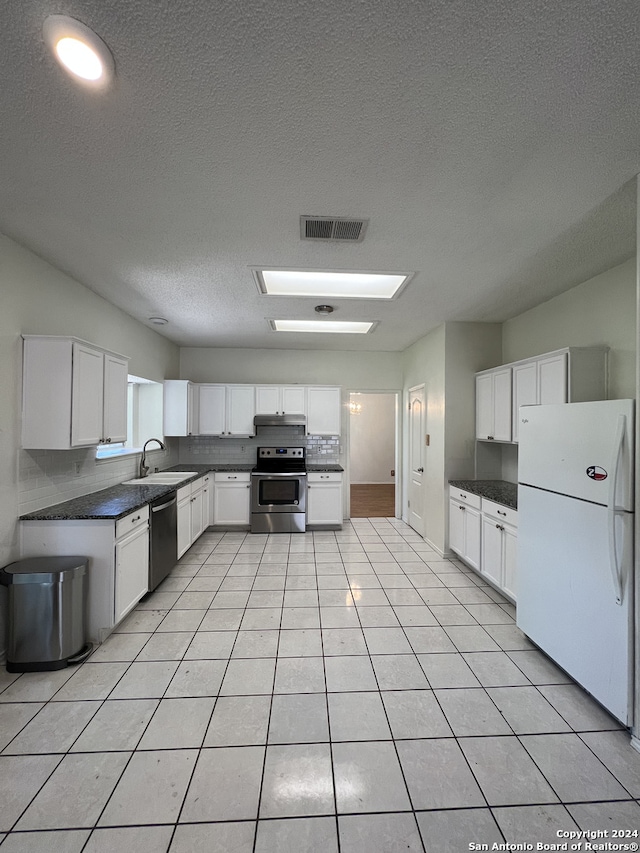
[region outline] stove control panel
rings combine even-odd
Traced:
[[[305,460],[306,448],[302,447],[260,447],[258,450],[258,459],[278,459]]]

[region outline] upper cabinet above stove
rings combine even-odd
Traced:
[[[306,399],[306,387],[298,385],[288,386],[268,386],[258,385],[256,389],[256,405],[255,414],[262,415],[306,414],[307,410]]]

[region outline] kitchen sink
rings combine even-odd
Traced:
[[[182,482],[195,476],[199,472],[191,471],[174,472],[159,472],[150,474],[143,478],[137,478],[124,482],[123,485],[178,485]]]

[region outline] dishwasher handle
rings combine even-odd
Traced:
[[[151,512],[155,513],[167,508],[177,502],[177,497],[175,496],[167,502],[156,506],[151,505]]]

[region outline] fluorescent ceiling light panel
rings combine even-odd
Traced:
[[[372,328],[376,324],[372,322],[350,321],[320,320],[271,320],[270,323],[274,331],[285,332],[339,333],[360,334],[367,334]]]
[[[259,269],[254,271],[261,292],[268,295],[287,296],[301,296],[334,298],[393,299],[410,278],[409,274],[374,273],[337,271],[281,270]]]

